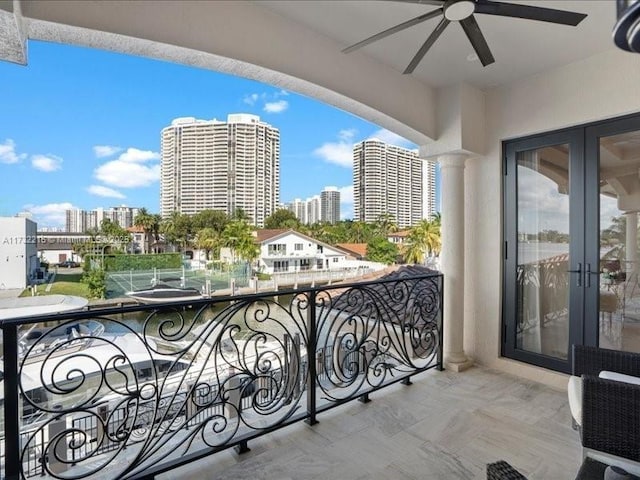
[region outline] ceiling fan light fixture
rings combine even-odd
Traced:
[[[475,9],[475,2],[472,0],[449,0],[444,7],[444,16],[447,20],[452,21],[458,21],[463,20],[469,17],[474,13]]]

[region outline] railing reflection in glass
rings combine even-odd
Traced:
[[[201,457],[234,446],[243,452],[251,439],[300,420],[314,424],[317,413],[376,390],[431,368],[442,368],[442,275],[435,273],[416,275],[410,271],[387,280],[292,290],[275,293],[210,299],[185,304],[178,303],[81,312],[29,319],[5,321],[3,325],[4,351],[4,417],[1,443],[4,478],[139,478],[152,476]]]

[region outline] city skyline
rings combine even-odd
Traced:
[[[41,227],[64,225],[66,209],[75,208],[90,210],[109,202],[132,205],[154,212],[160,212],[160,131],[175,118],[189,116],[200,118],[224,118],[231,113],[256,114],[281,131],[281,203],[312,196],[328,185],[336,185],[341,193],[342,218],[353,218],[352,149],[354,143],[373,137],[407,148],[417,147],[389,131],[333,107],[292,92],[231,75],[149,59],[80,47],[31,41],[29,68],[7,63],[0,64],[0,78],[12,94],[6,97],[0,117],[0,167],[6,186],[0,194],[0,215],[12,216],[23,210],[29,210]]]

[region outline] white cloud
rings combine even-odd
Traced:
[[[338,189],[340,193],[340,205],[341,219],[349,219],[353,218],[354,191],[353,185],[348,185],[350,186],[341,187]]]
[[[416,145],[404,138],[388,130],[384,129],[379,129],[372,134],[369,139],[375,138],[383,142],[397,146],[405,148],[416,148]]]
[[[50,154],[44,155],[39,154],[31,156],[31,160],[32,166],[36,169],[45,172],[52,172],[58,170],[62,168],[63,159],[54,155]]]
[[[348,142],[352,142],[358,130],[354,129],[343,129],[338,133],[338,137],[341,141]]]
[[[122,199],[127,198],[122,193],[118,191],[104,186],[96,185],[92,185],[87,188],[88,192],[94,195],[102,197],[115,198]]]
[[[345,168],[351,168],[353,163],[353,139],[357,132],[355,129],[344,129],[339,131],[338,135],[339,141],[337,142],[326,142],[322,145],[314,150],[313,154],[319,157],[328,163],[332,163]]]
[[[152,160],[156,160],[160,158],[160,153],[147,150],[142,150],[135,148],[129,148],[119,156],[118,161],[134,163],[141,163]]]
[[[286,100],[277,100],[279,101],[269,102],[265,103],[263,110],[268,113],[280,113],[286,110],[289,104]]]
[[[15,147],[15,142],[11,139],[5,139],[4,143],[0,143],[0,163],[10,164],[17,163],[23,159],[26,158],[26,154],[17,154]]]
[[[354,202],[354,189],[353,185],[349,185],[351,186],[340,187],[338,190],[340,194],[340,203],[345,205],[348,204],[353,204]]]
[[[160,165],[152,165],[150,166],[118,160],[114,160],[98,167],[94,172],[94,177],[105,184],[122,188],[126,188],[143,187],[148,186],[158,181],[160,177]]]
[[[253,106],[259,103],[263,103],[263,111],[270,113],[280,113],[284,111],[288,108],[289,104],[286,100],[279,100],[280,97],[287,96],[290,94],[285,90],[282,89],[275,92],[250,93],[245,95],[242,99],[243,103]]]
[[[252,106],[257,102],[260,97],[260,95],[256,93],[251,93],[253,94],[248,94],[243,98],[243,102],[247,104]]]
[[[109,157],[118,153],[122,151],[122,148],[117,146],[97,145],[93,147],[94,155],[99,158]]]
[[[65,226],[66,220],[66,210],[77,208],[74,205],[68,202],[62,203],[53,203],[42,205],[35,205],[29,204],[24,206],[23,210],[31,212],[39,226],[57,226],[55,227]]]
[[[98,167],[94,171],[94,177],[101,182],[107,185],[122,188],[126,188],[143,187],[148,186],[158,181],[160,177],[160,165],[155,163],[145,165],[146,162],[154,162],[160,158],[159,153],[148,150],[142,150],[131,147],[126,149],[117,159],[109,161]],[[111,191],[116,193],[122,195],[118,191]]]

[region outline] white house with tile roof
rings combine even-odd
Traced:
[[[274,230],[260,230],[256,232],[256,239],[260,246],[259,270],[266,273],[290,272],[312,270],[339,270],[347,267],[346,261],[347,257],[346,253],[329,245],[290,229],[278,229]]]

